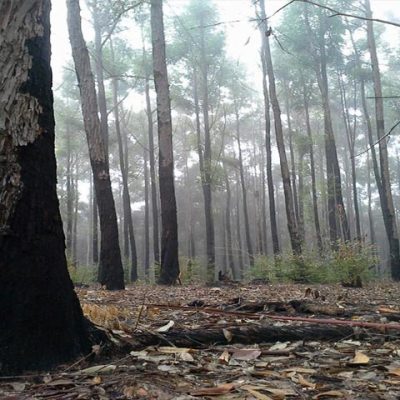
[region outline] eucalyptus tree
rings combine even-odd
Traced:
[[[270,99],[268,91],[268,76],[266,60],[267,39],[266,34],[267,30],[264,23],[258,24],[261,37],[261,49],[260,54],[262,69],[262,81],[263,87],[264,107],[265,129],[266,166],[269,208],[271,235],[273,252],[276,256],[280,251],[280,247],[278,235],[278,230],[276,214],[275,200],[274,185],[272,169],[272,158],[271,135]],[[256,14],[262,19],[266,18],[265,7],[263,3],[260,7],[259,16],[256,8]]]
[[[190,99],[191,112],[195,114],[198,153],[204,204],[207,263],[210,277],[214,276],[215,260],[215,241],[213,207],[213,194],[212,196],[215,158],[212,152],[213,129],[219,116],[220,90],[221,65],[225,62],[225,39],[224,34],[220,27],[211,25],[219,20],[215,5],[209,0],[200,2],[192,0],[175,20],[175,29],[174,40],[170,48],[170,58],[175,61],[176,67],[186,72],[181,79],[190,82],[190,87],[186,86],[186,99]],[[185,86],[183,81],[180,85]]]
[[[370,20],[367,21],[367,33],[368,47],[372,69],[375,106],[375,111],[376,127],[379,151],[380,177],[380,185],[381,189],[379,193],[381,202],[382,212],[387,237],[389,242],[390,256],[390,265],[392,278],[398,282],[400,279],[400,245],[398,235],[396,219],[392,195],[387,142],[385,138],[385,125],[381,76],[379,63],[376,46],[373,23],[370,19],[372,17],[372,13],[369,0],[365,0],[366,17]],[[374,147],[375,143],[370,145]]]
[[[87,47],[83,37],[81,23],[79,0],[67,0],[68,16],[68,27],[74,62],[81,95],[82,111],[89,150],[89,155],[93,173],[93,179],[99,211],[101,236],[101,248],[98,279],[100,283],[110,290],[124,289],[123,270],[119,245],[117,219],[109,172],[108,160],[100,126],[95,86]]]
[[[54,127],[52,81],[52,74],[50,66],[50,0],[27,1],[0,2],[0,15],[13,18],[2,18],[2,30],[0,52],[0,70],[6,72],[0,76],[0,107],[1,111],[0,130],[0,179],[2,183],[0,187],[0,307],[2,311],[2,326],[0,330],[0,375],[10,375],[29,369],[46,369],[91,351],[86,323],[67,271],[64,237],[56,190],[56,162],[54,152]],[[18,74],[10,73],[16,69]]]
[[[170,98],[167,67],[166,62],[164,27],[163,17],[162,0],[151,0],[151,24],[153,59],[153,73],[157,98],[157,113],[159,148],[159,170],[162,226],[161,251],[161,271],[159,281],[160,284],[175,284],[179,277],[178,233],[176,204],[174,180],[174,164],[172,134],[172,124]]]
[[[327,178],[328,210],[329,233],[331,244],[335,248],[337,240],[343,236],[344,240],[350,240],[349,227],[343,199],[340,169],[338,159],[336,143],[334,134],[330,101],[328,73],[328,67],[339,50],[343,40],[344,24],[340,18],[329,18],[328,10],[305,3],[303,4],[294,4],[285,10],[284,17],[285,23],[280,25],[279,29],[285,36],[284,47],[292,53],[297,63],[313,70],[317,81],[320,93],[324,118],[324,133],[325,155]],[[345,9],[346,5],[343,0],[335,0],[335,5]],[[302,38],[308,37],[307,42]],[[329,1],[325,4],[330,5]]]
[[[272,60],[270,47],[267,21],[266,17],[264,0],[259,1],[261,23],[260,22],[266,38],[263,42],[263,57],[265,57],[265,61],[269,85],[269,92],[274,118],[276,140],[279,154],[281,173],[285,198],[285,205],[288,229],[292,248],[295,255],[300,255],[302,251],[300,238],[298,234],[293,201],[293,195],[284,141],[280,107],[277,95],[274,71]]]

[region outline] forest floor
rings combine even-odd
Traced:
[[[228,284],[217,287],[182,286],[175,287],[137,286],[118,292],[110,292],[93,288],[81,288],[77,290],[85,315],[104,329],[119,350],[96,347],[91,358],[85,358],[47,373],[30,374],[23,377],[0,378],[0,400],[35,399],[225,399],[387,399],[400,399],[400,322],[400,285],[391,283],[377,283],[358,289],[324,285],[264,284],[260,283],[247,285]]]

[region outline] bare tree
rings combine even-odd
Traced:
[[[157,96],[157,112],[159,147],[159,171],[162,225],[161,252],[161,272],[159,280],[159,284],[174,284],[177,280],[179,276],[178,241],[177,215],[174,182],[174,166],[173,151],[171,110],[168,77],[166,62],[162,0],[151,0],[151,24],[153,56],[153,65],[155,85]]]
[[[93,174],[93,178],[99,212],[101,239],[101,247],[98,279],[100,283],[110,290],[124,289],[124,280],[120,249],[118,239],[118,230],[115,206],[111,185],[107,156],[103,138],[101,133],[94,79],[92,73],[88,51],[82,33],[79,0],[67,0],[68,14],[68,28],[77,77],[81,95],[82,110],[91,163]]]

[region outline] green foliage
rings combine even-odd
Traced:
[[[74,263],[69,260],[67,261],[68,271],[71,279],[74,284],[92,284],[96,282],[97,270],[94,266],[78,266]]]
[[[180,275],[182,284],[189,284],[204,283],[203,270],[201,265],[197,259],[192,259],[184,257],[180,259],[180,271],[181,271]]]
[[[348,242],[350,243],[339,242],[337,250],[328,251],[324,253],[323,257],[312,251],[305,252],[300,258],[290,253],[284,253],[275,258],[271,256],[264,256],[260,255],[256,257],[254,266],[249,269],[246,274],[246,280],[259,279],[265,279],[271,282],[282,281],[291,281],[301,283],[340,283],[346,285],[353,285],[359,281],[365,282],[373,278],[373,267],[377,264],[378,260],[375,249],[372,245],[366,245],[359,242]]]

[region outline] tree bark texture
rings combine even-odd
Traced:
[[[159,172],[162,226],[161,251],[161,271],[159,281],[160,284],[175,284],[179,276],[178,239],[177,214],[174,181],[174,167],[172,133],[171,107],[165,49],[164,25],[163,20],[162,0],[151,0],[151,23],[153,54],[153,66],[156,94],[157,92],[157,114],[159,146]]]
[[[390,255],[390,265],[392,278],[398,282],[400,279],[400,245],[398,236],[396,219],[392,195],[389,166],[389,162],[387,144],[387,139],[381,140],[385,133],[384,114],[381,79],[375,41],[373,25],[372,21],[367,21],[368,48],[369,48],[373,76],[375,100],[375,110],[377,135],[379,142],[379,153],[381,185],[381,191],[380,196],[383,218],[386,232],[389,243]],[[369,0],[365,0],[366,16],[371,19],[372,15]]]
[[[68,28],[77,77],[81,95],[82,110],[93,176],[94,185],[99,213],[101,238],[99,272],[98,278],[100,283],[110,290],[124,289],[124,278],[118,236],[118,230],[116,213],[110,178],[106,151],[101,133],[100,121],[98,115],[98,111],[94,79],[91,69],[88,51],[82,33],[79,0],[67,0],[68,14]]]
[[[113,88],[113,103],[115,124],[119,153],[120,168],[121,172],[123,187],[123,207],[124,221],[126,221],[129,237],[129,244],[131,261],[130,276],[130,282],[136,282],[138,278],[137,263],[137,255],[135,237],[132,217],[131,202],[129,190],[128,175],[128,167],[125,163],[123,144],[120,123],[118,95],[118,82],[116,78],[113,78],[112,82]]]
[[[270,102],[268,90],[267,77],[268,75],[266,61],[266,39],[265,32],[267,31],[266,26],[262,23],[260,26],[260,31],[262,43],[261,59],[262,63],[263,81],[264,108],[265,120],[265,136],[266,158],[267,183],[270,218],[270,222],[272,245],[274,255],[280,254],[280,248],[276,216],[275,198],[272,168],[271,130],[270,107]],[[260,6],[260,15],[262,19],[266,18],[265,7]]]
[[[68,273],[66,264],[64,236],[56,190],[56,164],[54,150],[54,128],[52,84],[52,75],[50,67],[50,0],[14,1],[0,2],[0,71],[0,183],[0,314],[0,374],[9,374],[28,369],[46,369],[79,355],[91,351],[84,319]]]
[[[269,85],[269,91],[274,118],[276,138],[280,161],[281,172],[283,184],[288,229],[292,248],[295,255],[300,255],[302,251],[301,246],[301,242],[298,234],[295,215],[292,190],[289,171],[284,142],[280,108],[276,91],[275,79],[268,36],[266,37],[265,44],[264,53],[267,70]],[[261,10],[264,10],[262,15],[265,15],[265,9],[264,0],[260,0],[260,6]],[[266,18],[263,22],[264,35],[268,29]]]

